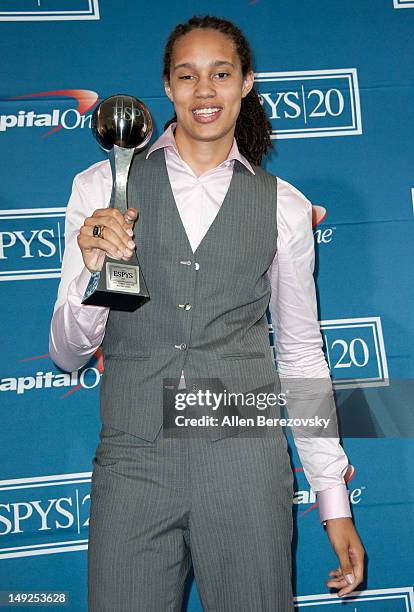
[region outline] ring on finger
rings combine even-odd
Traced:
[[[104,226],[100,225],[95,225],[93,228],[93,237],[104,238]]]

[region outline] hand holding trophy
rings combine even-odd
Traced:
[[[115,95],[103,100],[95,110],[92,116],[92,132],[101,147],[109,153],[113,182],[110,207],[115,208],[124,216],[128,208],[127,188],[129,171],[135,151],[143,150],[151,139],[153,128],[152,118],[147,108],[140,100],[128,95]],[[108,306],[115,310],[134,311],[150,298],[135,250],[128,262],[106,255],[101,272],[93,272],[82,302],[89,305]],[[96,225],[93,229],[93,237],[102,237],[102,226]]]

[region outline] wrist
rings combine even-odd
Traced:
[[[338,517],[334,518],[326,519],[322,524],[325,529],[330,526],[343,526],[351,524],[353,525],[353,518],[351,517]]]

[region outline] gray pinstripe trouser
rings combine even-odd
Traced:
[[[284,432],[253,438],[233,436],[216,441],[195,438],[173,439],[164,437],[162,431],[152,443],[104,425],[93,462],[88,560],[88,608],[90,612],[180,612],[186,577],[192,562],[197,588],[204,610],[210,612],[291,612],[293,608],[291,584],[291,551],[293,478]]]

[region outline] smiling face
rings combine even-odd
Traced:
[[[177,118],[177,129],[185,140],[207,142],[233,138],[236,123],[240,110],[242,97],[245,97],[253,86],[254,74],[252,70],[243,78],[239,57],[232,40],[221,32],[211,29],[195,29],[181,37],[174,44],[170,69],[170,82],[165,81],[165,92],[174,105]]]

